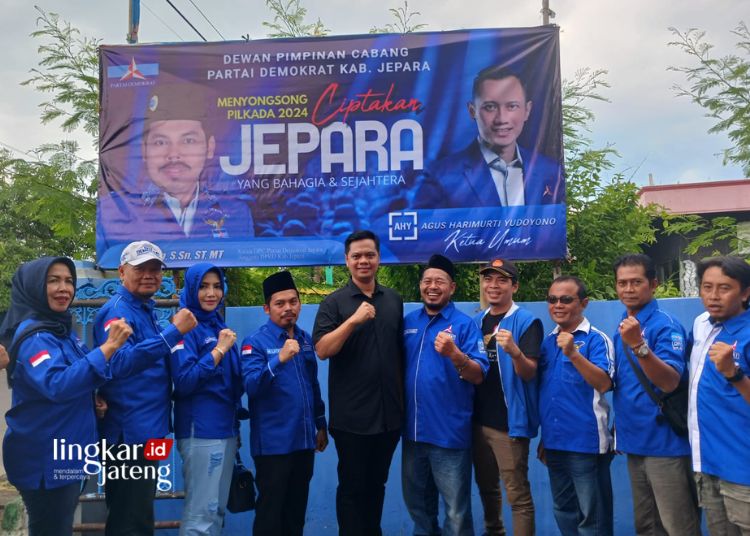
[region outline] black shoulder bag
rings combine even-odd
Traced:
[[[664,419],[678,436],[687,437],[688,433],[687,415],[688,411],[688,400],[689,386],[687,381],[681,380],[678,386],[674,391],[667,393],[657,394],[651,386],[642,369],[636,365],[634,359],[631,355],[630,349],[623,341],[622,345],[629,362],[640,383],[644,390],[658,407],[661,413],[660,417]]]
[[[243,465],[239,452],[237,452],[229,492],[227,506],[227,510],[232,513],[238,513],[253,510],[255,506],[256,493],[253,473]]]

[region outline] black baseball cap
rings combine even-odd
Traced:
[[[487,264],[480,268],[479,273],[483,275],[489,272],[495,272],[510,278],[515,283],[518,279],[518,271],[516,266],[510,261],[505,260],[498,258],[496,258],[489,261]]]

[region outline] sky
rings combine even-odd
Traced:
[[[563,78],[572,78],[580,68],[605,69],[610,88],[601,90],[610,102],[589,104],[596,116],[589,135],[597,148],[610,144],[619,152],[614,169],[641,185],[647,184],[651,174],[654,185],[744,178],[740,166],[722,164],[721,150],[730,145],[726,135],[707,133],[714,121],[705,117],[702,109],[687,98],[677,96],[673,86],[687,84],[683,74],[667,70],[669,66],[693,65],[695,61],[679,49],[667,45],[673,38],[669,26],[684,30],[695,27],[706,31],[706,39],[715,45],[714,54],[720,56],[736,52],[732,31],[742,19],[750,24],[750,2],[745,0],[550,0],[550,8],[557,13],[552,21],[561,27],[561,62]],[[75,138],[83,144],[87,158],[96,155],[85,137],[63,133],[57,124],[40,125],[38,104],[45,98],[32,88],[19,85],[40,60],[36,50],[40,43],[28,35],[34,31],[38,13],[30,0],[0,0],[1,21],[0,46],[5,52],[0,72],[0,145],[26,152],[44,143]],[[426,24],[425,30],[435,31],[475,28],[541,26],[541,0],[442,0],[410,0],[409,9],[420,12],[413,20]],[[227,41],[241,38],[245,33],[256,39],[267,37],[268,30],[261,23],[273,19],[263,0],[171,0],[210,41],[223,40],[192,4],[196,4]],[[128,0],[36,0],[39,8],[59,14],[87,36],[96,37],[106,44],[124,44],[128,18]],[[318,18],[336,35],[367,33],[370,28],[394,22],[388,9],[403,6],[395,0],[380,2],[357,0],[301,0],[311,22]],[[200,39],[164,0],[142,0],[140,32],[140,43],[194,41]]]

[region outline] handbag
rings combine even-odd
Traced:
[[[238,451],[237,452],[230,486],[227,504],[227,510],[232,513],[239,513],[255,509],[256,494],[254,476],[252,472],[243,464]]]
[[[674,391],[667,393],[657,394],[651,386],[642,369],[636,365],[634,358],[630,354],[630,348],[622,341],[623,349],[636,376],[644,390],[658,407],[660,411],[659,417],[666,421],[675,433],[679,436],[684,437],[688,437],[688,426],[687,422],[689,386],[687,380],[681,380],[678,386]]]

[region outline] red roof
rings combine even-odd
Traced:
[[[675,214],[697,214],[720,213],[750,211],[750,179],[665,185],[657,186],[645,186],[639,191],[641,205],[654,203],[666,208],[668,212]]]

